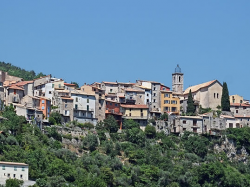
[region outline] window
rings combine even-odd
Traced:
[[[229,128],[233,128],[233,123],[229,123]]]
[[[164,97],[168,97],[169,99],[170,95],[166,93],[165,92]]]
[[[181,82],[181,77],[179,75],[179,82]]]
[[[148,96],[149,96],[148,92],[147,95]]]
[[[240,101],[241,105],[243,101],[241,99]]]
[[[110,89],[110,93],[111,92],[114,90]]]
[[[183,120],[183,124],[186,124],[186,120]]]
[[[219,94],[217,92],[217,98],[219,98]]]
[[[171,104],[177,104],[177,101],[173,100],[172,99]]]
[[[236,113],[238,113],[238,110],[236,110]]]
[[[23,177],[23,175],[20,175],[21,180]]]
[[[67,108],[67,104],[65,104],[65,108]]]
[[[216,97],[216,93],[214,93],[214,99]]]
[[[77,98],[76,96],[75,101],[78,102],[78,97]]]
[[[13,178],[17,177],[16,176],[16,174],[13,174]]]
[[[141,109],[141,112],[143,112],[143,109]]]
[[[59,84],[58,87],[61,88],[61,84]]]
[[[5,166],[2,166],[2,170],[5,170]]]
[[[169,107],[165,107],[165,111],[169,111]]]
[[[65,103],[67,103],[67,100],[65,100]]]
[[[164,100],[164,104],[169,104],[169,100]]]
[[[42,106],[42,110],[44,110],[44,106]]]
[[[129,113],[129,116],[131,116],[131,113]]]
[[[152,100],[155,102],[156,102],[156,99]]]
[[[87,103],[89,103],[89,99],[87,99]]]
[[[118,105],[119,104],[115,104],[116,108]]]
[[[43,99],[42,102],[43,105],[45,103]]]
[[[155,86],[153,90],[156,90],[156,88]]]
[[[52,88],[54,88],[54,84],[52,84]]]
[[[101,110],[101,107],[99,107],[99,110]]]
[[[147,99],[147,103],[149,103],[149,99]]]
[[[110,106],[112,106],[112,103],[110,103]]]
[[[78,109],[78,105],[76,103],[75,105],[75,109]]]
[[[87,105],[87,111],[89,111],[89,105]]]
[[[17,171],[17,167],[15,165],[14,167],[14,171]]]
[[[14,94],[16,95],[16,90],[14,90]]]
[[[49,93],[50,94],[52,94],[50,90]]]
[[[9,172],[7,176],[10,177],[10,176]]]
[[[153,96],[156,96],[156,93],[154,93]]]

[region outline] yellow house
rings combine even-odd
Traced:
[[[122,118],[125,119],[132,119],[140,124],[140,126],[145,126],[147,125],[148,113],[148,106],[146,105],[121,105],[121,111],[123,115]]]
[[[236,95],[232,95],[228,97],[230,97],[230,103],[243,103],[243,101],[244,101],[242,96]]]
[[[175,94],[171,91],[162,90],[161,93],[161,109],[162,113],[170,113],[170,112],[172,113],[179,114],[180,110],[180,101],[179,97],[175,96]]]

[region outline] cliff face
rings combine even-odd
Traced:
[[[226,153],[227,157],[232,161],[237,161],[247,163],[248,159],[247,161],[248,154],[249,155],[244,146],[243,146],[239,149],[236,148],[236,144],[233,140],[229,140],[226,137],[224,141],[222,141],[221,145],[217,144],[215,144],[214,149],[215,153]]]

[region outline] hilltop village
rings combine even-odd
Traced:
[[[81,123],[90,123],[94,125],[112,115],[117,122],[119,129],[123,129],[123,123],[125,119],[132,119],[140,124],[140,128],[144,130],[147,124],[155,125],[157,131],[164,131],[165,134],[174,133],[182,133],[185,131],[189,131],[200,134],[220,135],[221,131],[227,128],[240,128],[249,125],[250,113],[250,106],[249,101],[238,95],[230,95],[230,111],[225,112],[221,111],[222,84],[217,80],[213,80],[190,87],[184,90],[184,74],[178,64],[172,75],[172,88],[159,82],[144,80],[137,80],[133,83],[113,82],[102,81],[84,85],[78,88],[76,84],[67,83],[62,79],[58,78],[54,78],[50,75],[38,78],[31,81],[23,81],[22,78],[11,76],[6,72],[0,71],[0,97],[2,104],[7,106],[13,105],[17,115],[24,116],[28,122],[36,124],[42,131],[45,126],[50,125],[50,113],[55,112],[61,114],[61,123],[64,124],[74,121]],[[187,115],[188,96],[191,91],[195,108],[195,115]],[[168,123],[159,123],[164,120]]]

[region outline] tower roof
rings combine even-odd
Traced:
[[[181,73],[181,67],[180,69],[179,64],[177,64],[177,67],[175,69],[175,73]]]

